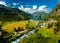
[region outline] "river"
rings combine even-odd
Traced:
[[[39,28],[40,24],[39,22],[36,27],[37,28],[28,32],[28,33],[21,36],[14,41],[10,43],[17,43],[23,39],[24,38],[28,36],[32,36],[30,35],[34,34],[35,31]]]

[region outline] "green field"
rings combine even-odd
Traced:
[[[56,27],[54,23],[53,26],[48,29],[48,26],[44,26],[44,27],[38,29],[38,31],[37,31],[32,35],[25,38],[20,41],[19,43],[58,43],[58,40],[60,40],[60,31],[56,32],[56,34],[54,34],[54,28]]]
[[[38,42],[45,43],[58,43],[58,40],[60,40],[60,31],[56,31],[56,35],[54,29],[57,28],[56,24],[54,22],[52,26],[51,27],[49,23],[47,22],[49,25],[47,25],[45,25],[45,26],[38,29],[33,35],[26,37],[19,42],[20,43],[40,43]],[[7,21],[3,22],[4,23],[2,25],[1,22],[2,24],[2,20],[0,23],[1,24],[2,26],[2,30],[4,30],[8,32],[10,34],[5,34],[4,37],[7,38],[11,36],[13,37],[8,40],[12,39],[16,39],[16,34],[15,36],[14,31],[15,33],[14,28],[19,27],[25,27],[26,30],[28,30],[32,28],[33,26],[36,30],[36,27],[39,22],[40,21],[34,20],[24,20],[20,21]],[[29,29],[26,28],[27,26],[28,28]],[[43,23],[42,21],[41,23]],[[49,26],[50,26],[49,28],[48,26]]]
[[[14,30],[14,28],[19,27],[26,27],[27,23],[30,27],[35,27],[39,21],[33,20],[28,21],[30,20],[23,20],[21,21],[9,21],[11,22],[7,21],[2,24],[2,26],[3,24],[2,29],[8,32],[13,32]],[[1,20],[0,23],[2,22]],[[29,24],[29,22],[30,22],[30,23]]]

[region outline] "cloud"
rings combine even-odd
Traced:
[[[39,11],[43,11],[47,6],[45,5],[43,5],[38,8]]]
[[[20,4],[18,3],[13,3],[14,6]]]
[[[24,6],[28,6],[30,5],[26,5]]]
[[[36,11],[37,10],[35,10],[31,8],[24,8],[24,11],[30,13],[32,13]]]
[[[37,10],[37,6],[35,4],[32,8],[28,7],[25,7],[25,9],[23,5],[22,4],[19,8],[19,9],[28,13],[33,13],[38,11],[41,12],[43,11],[47,13],[52,9],[48,8],[46,7],[48,6],[44,5],[40,6]]]
[[[33,10],[31,8],[24,8],[25,11]]]
[[[0,4],[3,5],[7,6],[6,2],[2,1],[0,1]]]
[[[39,11],[43,11],[47,13],[48,13],[52,10],[49,8],[48,9],[46,5],[43,5],[39,7],[38,10]]]
[[[34,4],[33,9],[37,9],[37,5],[35,5]]]
[[[48,13],[52,10],[49,8],[45,8],[43,11],[47,13]]]
[[[24,8],[22,4],[19,8],[20,10],[24,10],[22,9]]]
[[[24,8],[22,4],[21,7],[22,8]]]
[[[36,11],[37,10],[32,10],[34,9],[27,7],[29,8],[24,8],[24,6],[22,4],[19,8],[19,9],[28,13],[32,13]]]
[[[13,6],[14,9],[16,5],[19,5],[19,3],[15,3],[14,1]]]

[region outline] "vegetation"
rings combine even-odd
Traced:
[[[31,15],[24,12],[18,9],[14,8],[7,7],[3,5],[0,5],[0,21],[15,21],[19,20],[17,21],[22,20],[27,20],[31,18],[33,17]]]
[[[10,43],[8,42],[12,41],[16,39],[18,34],[16,36],[14,32],[18,33],[20,31],[16,32],[15,29],[17,27],[19,27],[21,30],[22,27],[26,29],[24,30],[30,30],[34,28],[35,30],[34,26],[35,28],[36,26],[37,25],[39,21],[34,20],[28,21],[30,20],[24,20],[20,21],[0,21],[0,23],[2,31],[3,34],[3,38],[2,37],[1,35],[0,37],[3,39],[4,39],[6,43]],[[27,26],[31,26],[29,28]],[[23,32],[21,35],[24,34]],[[32,23],[33,21],[33,25]],[[27,24],[28,24],[29,25],[27,25]],[[0,42],[1,42],[1,41],[0,40]]]
[[[39,30],[34,33],[34,34],[23,39],[18,43],[59,43],[58,40],[60,40],[60,36],[59,38],[60,34],[60,32],[58,32],[54,30],[56,26],[56,23],[54,23],[53,26],[48,29],[48,26],[46,26],[39,28]],[[54,33],[55,31],[56,33],[57,34]]]
[[[26,24],[26,29],[32,30],[33,28],[34,30],[37,25],[39,21],[35,20],[29,20],[27,26]]]
[[[0,21],[0,33],[1,35],[0,35],[0,43],[10,43],[11,41],[14,41],[16,38],[19,38],[19,36],[23,35],[23,34],[27,33],[30,30],[36,29],[37,24],[40,23],[42,25],[38,28],[38,30],[36,30],[34,34],[31,35],[31,36],[26,37],[20,41],[19,43],[59,43],[60,40],[60,13],[56,11],[58,11],[58,9],[60,9],[60,3],[46,17],[44,17],[45,15],[44,14],[47,14],[42,12],[42,13],[38,12],[34,14],[37,14],[36,17],[38,17],[38,20],[28,20],[28,19],[31,19],[33,17],[30,14],[28,14],[18,9],[15,9],[15,8],[10,8],[5,6],[6,6],[0,5],[1,7],[0,7],[0,19],[1,21]],[[46,22],[46,20],[50,20],[51,18],[52,20],[56,20],[57,22],[55,22],[53,21],[53,22],[50,21],[48,22],[48,21]],[[37,21],[40,20],[42,18],[44,19],[40,22],[40,21]],[[21,31],[25,31],[25,32],[21,32]],[[40,15],[43,14],[42,16]],[[47,18],[48,17],[48,19]],[[45,24],[45,23],[47,23]],[[26,32],[26,31],[28,31]],[[39,15],[38,14],[39,14]],[[8,18],[8,19],[7,19]],[[45,20],[45,21],[44,20]],[[47,24],[48,24],[48,25]],[[20,32],[21,32],[21,33]],[[4,42],[3,42],[4,41]]]
[[[26,27],[26,24],[28,24],[28,21],[26,20],[24,21],[15,21],[9,22],[5,22],[2,27],[4,31],[5,30],[8,32],[13,32],[15,27]]]

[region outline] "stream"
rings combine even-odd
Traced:
[[[35,33],[35,31],[39,28],[40,24],[39,22],[36,27],[37,28],[28,32],[28,33],[21,36],[14,41],[10,42],[13,43],[17,43],[23,39],[24,38],[28,36],[30,36]]]

